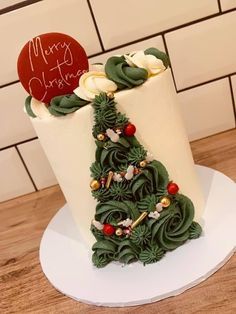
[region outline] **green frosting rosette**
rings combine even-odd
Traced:
[[[145,160],[147,152],[146,151],[142,146],[138,146],[140,147],[131,147],[131,148],[128,154],[128,161],[133,164],[138,165],[139,162],[143,160]]]
[[[159,50],[156,48],[151,47],[151,48],[146,49],[144,52],[144,54],[148,55],[152,55],[156,57],[158,59],[162,60],[163,63],[166,68],[171,65],[170,64],[170,63],[168,55],[167,55],[163,52]]]
[[[125,139],[120,139],[119,141],[115,143],[111,141],[106,142],[105,147],[104,145],[102,150],[100,147],[100,151],[101,153],[99,158],[102,166],[107,166],[111,168],[115,169],[117,163],[125,164],[128,162],[127,157],[130,145]]]
[[[156,242],[163,249],[167,251],[176,249],[176,248],[184,243],[189,237],[189,229],[192,223],[194,215],[194,209],[193,204],[190,199],[183,195],[176,195],[172,204],[168,208],[161,212],[161,214],[158,220],[150,220],[148,224],[150,229],[152,233],[152,240]]]
[[[133,195],[136,201],[139,201],[149,194],[162,194],[165,189],[167,185],[168,181],[168,174],[164,167],[160,162],[156,161],[153,161],[144,168],[138,175],[134,177],[130,185]]]
[[[151,234],[150,230],[147,225],[143,224],[145,225],[140,225],[135,228],[132,233],[130,237],[131,242],[132,242],[138,246],[142,246],[141,247],[148,245],[151,239]]]
[[[128,200],[132,200],[133,196],[131,191],[129,187],[129,183],[126,181],[122,181],[124,182],[114,182],[111,186],[109,190],[110,192],[110,199],[121,201]]]
[[[113,260],[115,260],[115,257],[117,249],[117,244],[116,246],[113,242],[106,240],[100,240],[93,245],[92,249],[94,252],[92,258],[93,263],[96,267],[101,268],[105,266]]]
[[[69,94],[67,95],[57,96],[53,98],[52,99],[48,108],[49,112],[53,115],[57,116],[61,116],[74,112],[79,109],[88,104],[89,102],[78,97],[77,95],[73,94]]]
[[[199,238],[202,232],[202,227],[197,222],[193,221],[189,229],[189,239],[195,239]]]
[[[157,202],[158,200],[158,196],[154,194],[150,194],[152,195],[148,195],[142,199],[137,203],[138,208],[140,212],[146,211],[150,212],[155,211]]]
[[[93,191],[92,192],[92,196],[100,202],[104,202],[109,200],[111,197],[110,191],[104,187],[97,190]]]
[[[165,251],[157,245],[156,246],[155,244],[151,246],[144,249],[144,251],[143,249],[139,255],[139,259],[144,265],[154,263],[158,261],[164,257]]]
[[[124,57],[123,56],[119,57],[115,56],[108,59],[105,65],[105,71],[108,78],[114,82],[115,82],[119,90],[120,89],[131,88],[135,86],[138,86],[142,84],[147,80],[148,76],[148,72],[143,68],[132,67],[126,62]]]
[[[125,264],[128,264],[137,261],[140,253],[140,248],[129,240],[127,239],[126,239],[121,242],[120,243],[118,247],[118,252],[117,259],[121,262]]]
[[[127,218],[131,218],[133,220],[137,219],[139,215],[139,211],[138,211],[135,203],[127,200],[122,202],[116,201],[111,200],[103,203],[99,203],[96,207],[96,211],[95,218],[96,220],[101,222],[102,223],[109,223],[113,224],[119,221],[121,221]]]

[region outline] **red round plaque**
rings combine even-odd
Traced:
[[[82,46],[75,40],[71,37],[67,35],[59,33],[46,33],[38,36],[30,40],[23,48],[18,58],[17,66],[19,78],[23,86],[29,94],[36,99],[45,103],[49,103],[52,98],[56,96],[72,93],[74,89],[78,86],[79,79],[82,74],[88,71],[88,58]]]

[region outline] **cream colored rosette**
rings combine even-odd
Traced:
[[[117,90],[117,85],[112,81],[107,78],[105,73],[104,72],[94,71],[90,71],[88,72],[83,74],[80,78],[79,83],[79,87],[74,90],[74,93],[79,97],[86,100],[90,101],[94,99],[96,95],[98,95],[102,92],[113,92]]]
[[[131,66],[135,66],[137,67],[146,69],[148,71],[148,75],[150,76],[158,74],[161,72],[163,72],[166,68],[163,63],[161,59],[159,59],[154,56],[149,54],[145,54],[144,51],[137,51],[124,56],[127,63]]]

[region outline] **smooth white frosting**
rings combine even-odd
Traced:
[[[202,189],[195,171],[193,159],[187,137],[179,111],[177,97],[173,84],[170,70],[168,69],[159,75],[151,77],[141,86],[115,93],[115,99],[118,104],[118,110],[126,114],[135,125],[137,130],[135,135],[142,144],[156,159],[161,161],[166,167],[172,180],[178,184],[180,191],[191,199],[195,206],[195,218],[197,222],[202,215],[204,205],[204,201]],[[93,110],[90,104],[73,113],[62,117],[56,117],[49,115],[43,119],[35,118],[31,120],[46,154],[53,169],[83,238],[90,245],[95,241],[90,230],[90,225],[95,213],[96,202],[92,197],[89,185],[91,180],[89,168],[95,159],[95,151],[96,147],[92,136],[93,118]]]

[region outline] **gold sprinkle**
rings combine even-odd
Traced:
[[[109,171],[106,183],[106,185],[105,185],[107,189],[109,188],[113,177],[113,173],[114,175],[113,171]]]
[[[148,212],[147,211],[143,212],[131,225],[132,230],[133,229],[141,223],[145,218],[148,214]]]

